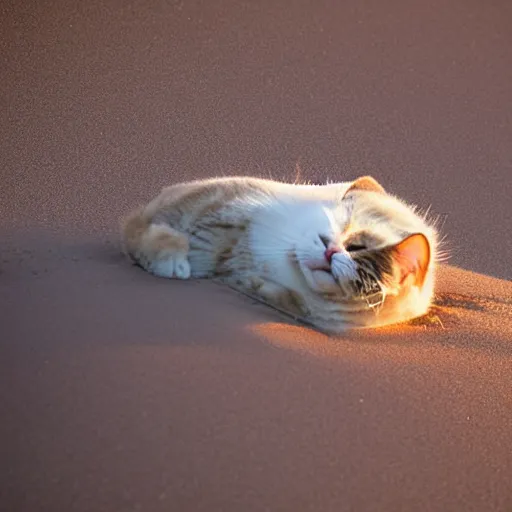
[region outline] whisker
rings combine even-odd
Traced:
[[[447,252],[438,252],[436,255],[436,262],[441,263],[443,263],[447,261],[451,258],[451,254]]]

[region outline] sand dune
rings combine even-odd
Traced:
[[[86,2],[78,12],[73,3],[56,0],[52,4],[20,2],[5,10],[2,84],[0,223],[0,454],[0,509],[12,511],[345,511],[508,511],[512,509],[512,291],[510,219],[511,13],[509,3],[425,2],[323,2],[288,6],[283,3],[183,2]],[[370,331],[351,331],[335,340],[296,324],[272,310],[214,282],[171,282],[153,277],[130,265],[118,251],[117,219],[137,203],[146,201],[162,186],[185,179],[241,173],[292,179],[297,163],[306,178],[317,182],[372,173],[391,191],[440,215],[452,258],[440,271],[436,303],[429,316],[409,324]]]
[[[72,243],[41,233],[3,250],[0,297],[3,315],[2,398],[5,413],[1,428],[6,463],[3,476],[11,510],[66,510],[73,502],[76,509],[124,509],[126,503],[141,503],[150,510],[211,510],[260,509],[262,502],[271,509],[336,509],[341,503],[348,508],[392,510],[403,507],[419,510],[459,510],[462,504],[476,510],[506,510],[510,497],[510,424],[512,372],[511,283],[451,267],[441,268],[438,300],[431,317],[413,324],[369,331],[353,331],[334,339],[294,324],[284,316],[225,287],[211,282],[171,282],[153,277],[126,262],[114,242],[83,239]]]

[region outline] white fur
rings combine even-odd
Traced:
[[[178,253],[163,259],[152,262],[148,270],[155,275],[160,277],[169,278],[188,279],[191,274],[191,269],[188,261],[186,255]]]
[[[357,278],[357,265],[347,251],[344,250],[333,255],[331,265],[332,273],[335,279],[340,280],[352,280]]]
[[[320,262],[324,261],[325,248],[319,236],[335,239],[350,220],[346,212],[335,207],[334,203],[313,201],[306,198],[293,198],[282,201],[273,200],[254,209],[254,217],[251,225],[250,240],[250,246],[256,266],[261,272],[265,278],[271,279],[288,288],[300,293],[304,291],[306,283],[297,278],[297,272],[292,264],[294,259],[305,274],[310,286],[315,286],[314,281],[308,268],[308,262]]]
[[[255,273],[299,294],[305,301],[314,318],[314,323],[330,331],[339,331],[345,329],[344,314],[359,307],[350,302],[353,291],[347,284],[358,278],[357,267],[349,252],[342,250],[332,257],[330,272],[310,268],[325,264],[325,247],[320,239],[320,234],[336,241],[343,238],[343,234],[350,224],[352,229],[365,228],[358,224],[358,219],[352,217],[354,204],[350,201],[331,200],[342,196],[349,184],[344,183],[332,188],[336,193],[324,198],[302,196],[269,201],[254,208],[250,236],[250,248],[255,264]],[[361,315],[360,326],[379,325],[398,321],[423,314],[428,308],[433,290],[433,256],[430,270],[423,288],[413,287],[402,297],[398,297],[392,310],[379,307],[387,294],[398,296],[402,290],[384,289],[382,300],[378,302],[379,308],[375,310],[375,304],[365,303],[365,307],[372,315]],[[431,244],[435,242],[434,231],[408,207],[393,196],[375,195],[375,201],[386,215],[374,220],[374,227],[387,241],[387,246],[400,242],[400,230],[411,233],[420,232],[428,234]],[[336,294],[341,302],[329,304],[323,299],[319,299],[319,292]],[[391,226],[386,218],[392,218],[395,225]],[[350,301],[343,305],[344,300]]]
[[[125,229],[125,241],[133,258],[155,275],[169,278],[210,277],[220,275],[231,283],[240,283],[250,289],[257,282],[263,298],[271,303],[281,290],[292,292],[303,302],[307,321],[327,331],[338,332],[350,325],[363,327],[387,324],[423,314],[428,308],[433,293],[436,246],[436,232],[405,203],[377,188],[346,195],[353,182],[336,183],[323,186],[295,185],[251,178],[222,178],[179,185],[166,189],[145,208],[133,214]],[[376,250],[398,244],[407,234],[422,233],[429,240],[432,255],[423,286],[396,286],[382,290],[381,300],[374,303],[360,296],[354,296],[354,280],[358,279],[357,265],[350,253],[343,249],[344,241],[352,234],[369,230],[378,234],[383,243]],[[162,235],[162,225],[183,250],[172,249],[163,251],[151,248],[151,241]],[[333,255],[330,264],[325,257],[326,241],[331,241],[342,249]],[[236,194],[223,193],[231,191],[236,187]],[[204,188],[207,193],[197,195]],[[188,191],[193,199],[187,200]]]

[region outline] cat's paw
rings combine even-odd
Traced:
[[[188,279],[191,274],[191,268],[186,256],[182,254],[177,254],[168,257],[168,258],[155,261],[150,265],[150,272],[157,276],[162,277],[169,278]]]

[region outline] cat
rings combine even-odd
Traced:
[[[137,264],[154,275],[169,278],[216,278],[324,332],[338,334],[351,327],[375,327],[407,320],[425,314],[433,297],[437,238],[436,230],[410,206],[390,194],[371,176],[363,176],[353,181],[322,185],[292,184],[250,177],[225,177],[177,184],[166,188],[147,205],[134,211],[123,222],[122,233],[124,252]]]

